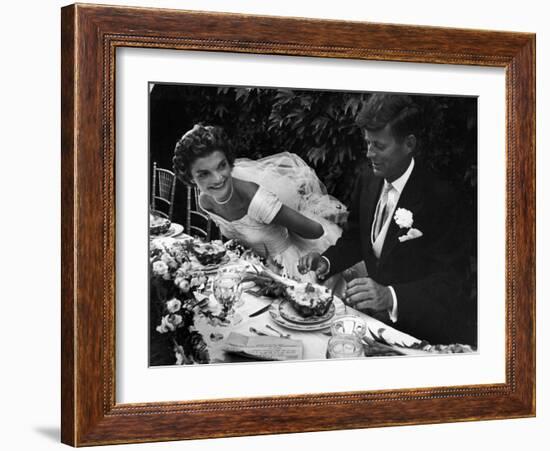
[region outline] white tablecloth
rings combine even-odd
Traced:
[[[242,295],[243,305],[235,311],[243,318],[239,324],[227,327],[221,326],[212,326],[207,319],[199,314],[195,322],[195,326],[202,334],[208,346],[211,359],[214,363],[219,362],[232,361],[232,357],[227,354],[223,349],[225,342],[231,331],[245,335],[255,335],[250,332],[250,326],[269,335],[276,336],[275,332],[270,330],[265,326],[268,324],[275,329],[285,334],[291,334],[291,339],[302,341],[304,348],[303,360],[316,359],[326,359],[327,343],[330,337],[330,331],[301,331],[285,328],[275,322],[268,311],[250,319],[249,315],[257,311],[271,302],[270,298],[259,297],[246,293]],[[408,345],[419,341],[419,340],[348,306],[345,306],[346,314],[355,314],[366,321],[368,329],[375,331],[384,328],[384,339],[398,343],[404,343]],[[215,339],[213,334],[223,334],[223,339]],[[334,301],[341,303],[339,298]]]

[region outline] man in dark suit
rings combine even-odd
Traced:
[[[450,185],[431,174],[415,159],[420,113],[410,95],[373,94],[358,115],[357,122],[363,131],[368,150],[367,157],[372,167],[362,171],[353,196],[347,228],[337,243],[322,254],[312,253],[300,259],[299,268],[303,273],[313,269],[322,279],[342,271],[363,260],[365,264],[368,276],[355,278],[348,283],[344,301],[349,305],[379,318],[398,329],[435,344],[459,342],[472,344],[475,340],[470,309],[460,292],[460,280],[456,270],[462,259],[461,251],[466,247],[461,243],[459,214],[456,196]]]

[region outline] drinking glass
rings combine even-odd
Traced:
[[[364,350],[362,341],[355,335],[348,335],[342,334],[330,338],[328,342],[327,353],[327,358],[351,358],[364,356]]]
[[[230,279],[233,278],[238,281],[238,288],[239,292],[237,298],[234,300],[233,305],[234,309],[238,309],[240,307],[244,304],[242,297],[243,288],[242,283],[242,276],[243,268],[237,264],[229,264],[224,266],[218,270],[217,276],[221,276],[222,274]]]
[[[350,358],[364,356],[364,349],[362,339],[366,332],[366,324],[364,320],[355,315],[345,315],[335,318],[331,325],[331,331],[332,337],[329,339],[327,347],[327,358]]]
[[[365,336],[366,332],[366,322],[360,317],[356,315],[351,314],[349,315],[342,315],[337,317],[332,321],[331,326],[331,336],[344,335],[354,335],[361,339]]]
[[[215,276],[213,283],[213,294],[219,304],[221,304],[223,314],[231,325],[235,325],[241,322],[242,318],[235,310],[235,308],[240,300],[241,296],[241,277],[239,274],[231,272],[220,272]]]

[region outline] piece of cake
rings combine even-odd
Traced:
[[[314,285],[310,283],[292,285],[287,288],[288,297],[294,308],[298,313],[304,317],[319,316],[326,314],[332,303],[333,299],[333,294],[328,288],[318,285]]]

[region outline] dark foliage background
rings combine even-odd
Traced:
[[[366,159],[366,149],[359,129],[355,124],[355,117],[362,104],[372,94],[365,92],[337,91],[318,91],[299,89],[280,89],[249,87],[231,87],[155,84],[150,93],[150,168],[155,160],[160,167],[170,168],[174,146],[178,139],[196,123],[222,126],[235,146],[237,157],[257,158],[284,151],[296,153],[314,168],[330,193],[347,204],[358,172]],[[468,291],[470,300],[475,302],[477,285],[477,99],[469,97],[417,95],[415,100],[423,110],[424,128],[419,137],[419,152],[416,157],[454,185],[459,195],[464,221],[463,227],[466,262],[465,287]],[[176,207],[174,213],[174,221],[184,224],[185,186],[179,182],[176,189]]]

